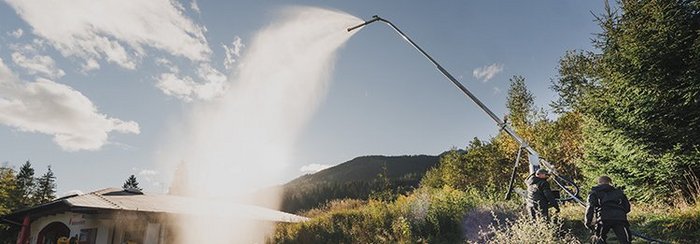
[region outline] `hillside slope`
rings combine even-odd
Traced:
[[[320,206],[329,200],[346,198],[363,199],[369,198],[371,194],[386,191],[393,193],[404,193],[416,187],[427,170],[437,165],[439,161],[439,156],[421,155],[413,156],[365,156],[359,157],[313,174],[308,174],[295,179],[282,186],[282,210],[291,212],[295,212]]]

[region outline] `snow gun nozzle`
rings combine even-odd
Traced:
[[[350,32],[354,30],[369,24],[376,21],[380,20],[384,20],[375,14],[370,20],[366,21],[365,22],[355,26],[348,28],[347,31]]]

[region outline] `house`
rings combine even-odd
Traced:
[[[107,243],[132,243],[159,244],[176,242],[178,235],[178,218],[193,216],[204,218],[222,218],[245,219],[263,223],[276,222],[295,222],[306,221],[305,217],[295,215],[261,207],[218,200],[211,200],[173,195],[144,193],[137,190],[125,190],[114,188],[108,188],[84,194],[67,196],[48,203],[17,211],[1,217],[1,222],[23,226],[19,237],[29,244],[55,243],[61,237],[76,238],[80,244]]]

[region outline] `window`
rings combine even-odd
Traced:
[[[78,243],[81,244],[96,244],[96,242],[97,228],[91,228],[89,229],[81,229],[80,232],[78,239]]]

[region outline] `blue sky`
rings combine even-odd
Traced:
[[[136,174],[146,190],[161,191],[166,189],[173,172],[159,168],[154,162],[163,151],[161,146],[192,105],[211,96],[209,92],[231,73],[240,55],[245,55],[246,45],[260,28],[272,23],[281,9],[297,5],[335,9],[366,19],[376,14],[394,22],[499,115],[504,114],[508,80],[513,75],[523,75],[539,106],[545,106],[556,96],[549,88],[551,78],[555,78],[557,62],[567,49],[591,49],[591,39],[598,30],[591,12],[602,13],[603,1],[224,1],[63,1],[7,0],[0,4],[0,60],[0,161],[15,167],[30,159],[39,175],[50,165],[58,177],[58,193],[76,189],[86,191],[112,186],[120,186],[130,174]],[[385,25],[372,24],[353,36],[339,52],[326,97],[298,140],[293,152],[293,163],[285,170],[287,180],[300,175],[302,171],[340,163],[361,155],[437,154],[453,147],[463,147],[473,137],[488,138],[498,130],[489,118],[446,80],[421,56]]]

